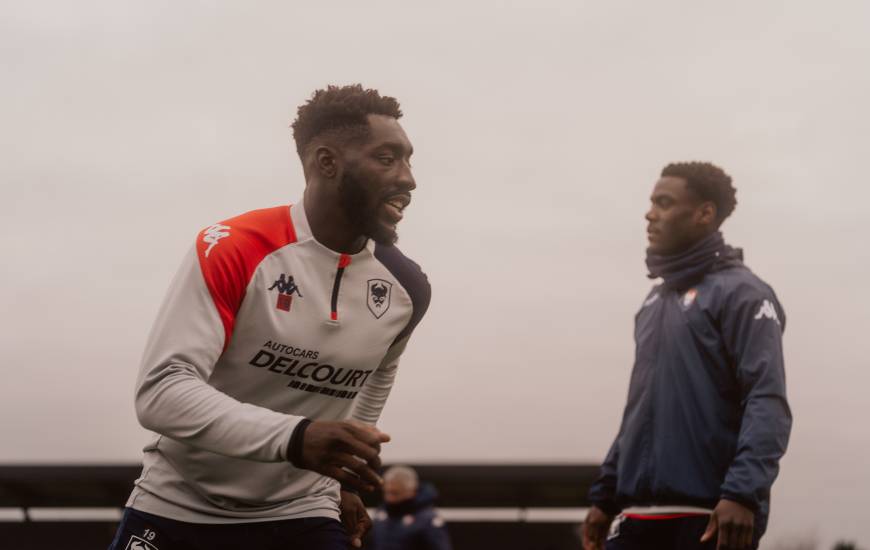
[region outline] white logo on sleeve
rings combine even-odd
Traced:
[[[778,324],[780,324],[776,310],[773,305],[769,300],[765,299],[762,304],[754,319],[757,320],[765,318],[773,319]]]
[[[230,227],[220,224],[215,224],[204,230],[203,242],[209,245],[204,252],[205,257],[208,257],[211,250],[216,244],[217,246],[219,240],[230,235],[229,231]]]

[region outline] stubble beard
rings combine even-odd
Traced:
[[[342,176],[338,186],[340,204],[352,227],[360,234],[382,245],[394,245],[398,239],[396,231],[379,222],[378,210],[381,205],[379,197],[374,196],[370,190],[375,185],[368,185],[364,178],[360,176],[352,170],[346,170]]]

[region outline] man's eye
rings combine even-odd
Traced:
[[[395,161],[395,157],[389,156],[383,156],[379,157],[380,162],[387,166],[392,165]]]

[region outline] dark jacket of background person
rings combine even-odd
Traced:
[[[397,504],[381,506],[375,515],[371,536],[365,549],[378,550],[451,550],[452,546],[443,520],[438,514],[433,504],[438,494],[431,485],[421,484],[414,498]]]
[[[721,497],[749,506],[756,514],[756,541],[766,528],[771,488],[788,442],[792,419],[786,398],[782,343],[785,315],[772,289],[743,265],[740,251],[732,248],[731,254],[691,289],[670,289],[665,285],[654,286],[637,315],[635,329],[636,357],[621,427],[589,495],[591,502],[611,515],[628,505],[667,504],[695,505],[713,509]]]

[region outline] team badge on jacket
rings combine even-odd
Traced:
[[[697,296],[697,290],[694,288],[692,288],[683,295],[682,302],[683,307],[686,308],[690,307],[695,300]]]
[[[279,279],[274,282],[268,290],[278,289],[278,295],[276,308],[285,311],[290,311],[292,303],[292,298],[294,293],[301,298],[303,297],[292,275],[280,274]]]
[[[372,279],[368,281],[367,302],[368,308],[375,317],[379,319],[390,308],[390,303],[392,283],[382,279]]]

